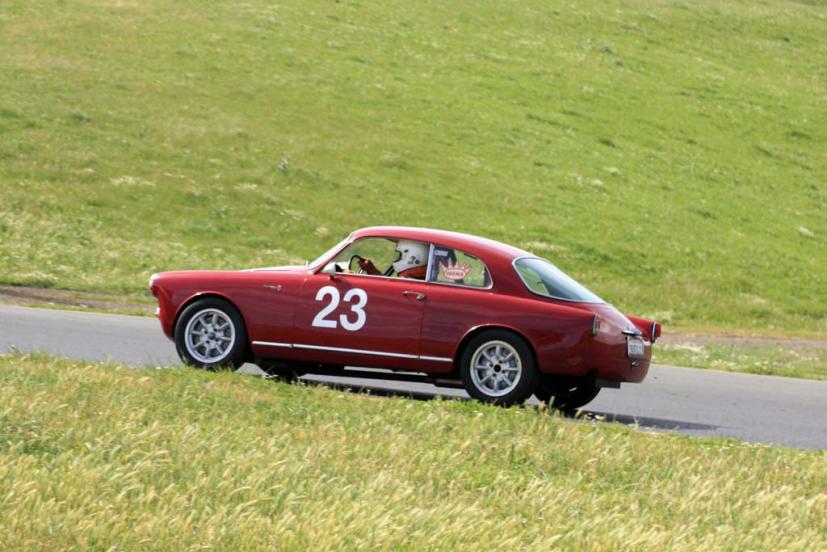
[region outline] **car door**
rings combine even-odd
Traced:
[[[453,369],[453,361],[458,343],[468,331],[497,317],[498,305],[492,301],[492,282],[487,266],[481,259],[455,249],[436,245],[432,249],[432,256],[428,280],[427,301],[420,336],[420,354],[422,359],[432,363],[422,369],[432,372],[447,372]]]
[[[417,369],[419,365],[419,341],[426,294],[426,285],[424,281],[400,278],[352,274],[336,274],[332,276],[318,272],[308,276],[303,285],[294,320],[294,352],[306,360],[335,364],[406,369]]]

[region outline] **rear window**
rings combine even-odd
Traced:
[[[515,261],[514,266],[526,286],[533,292],[540,295],[570,301],[588,303],[603,303],[603,300],[560,270],[550,262],[539,258],[523,258]]]

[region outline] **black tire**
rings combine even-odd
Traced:
[[[571,412],[585,405],[594,399],[600,391],[591,377],[575,378],[541,374],[534,393],[537,398],[542,402],[549,404],[553,407],[564,412]]]
[[[274,377],[282,381],[291,383],[297,381],[300,377],[306,373],[298,363],[292,363],[284,361],[266,360],[262,360],[258,365],[261,370]]]
[[[460,357],[460,374],[465,388],[470,396],[483,402],[507,406],[524,402],[533,392],[537,382],[537,372],[536,363],[532,349],[524,339],[512,332],[505,330],[494,329],[485,331],[472,338],[465,346]],[[501,349],[505,352],[494,360],[481,351],[492,353],[492,348],[499,344],[508,346]],[[517,368],[511,359],[515,357],[519,364]],[[485,367],[474,369],[481,364],[485,364]],[[493,386],[501,387],[494,391]],[[512,381],[510,373],[515,375]]]
[[[248,349],[248,341],[244,322],[238,310],[226,300],[214,297],[207,297],[196,301],[186,307],[177,320],[174,331],[174,338],[178,355],[185,364],[202,369],[214,371],[223,370],[235,370],[246,361]],[[207,341],[203,344],[195,343],[197,332],[202,332],[198,338],[202,337]]]

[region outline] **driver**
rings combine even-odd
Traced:
[[[426,277],[428,253],[429,249],[427,245],[421,242],[406,240],[400,240],[396,246],[397,259],[392,266],[398,277],[404,278],[425,279]],[[359,259],[358,261],[360,268],[370,275],[382,275],[370,259]]]

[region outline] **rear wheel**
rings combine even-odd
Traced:
[[[521,337],[509,331],[503,330],[487,330],[472,338],[464,348],[460,361],[460,372],[465,389],[472,397],[484,402],[503,405],[510,405],[523,402],[530,396],[535,387],[537,375],[536,364],[530,347]]]
[[[184,363],[199,368],[210,370],[235,370],[244,363],[247,350],[247,337],[243,319],[235,307],[227,301],[219,298],[209,297],[196,301],[187,307],[179,317],[175,327],[174,335],[177,352]]]
[[[542,374],[534,392],[535,396],[541,401],[563,411],[572,411],[585,405],[594,399],[600,391],[591,377],[578,378],[557,376]]]

